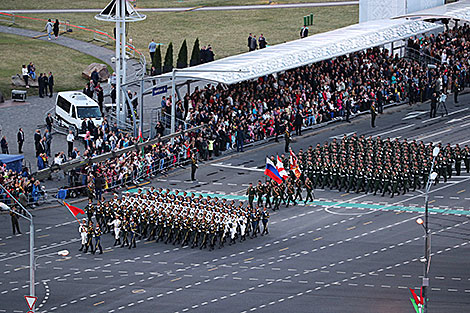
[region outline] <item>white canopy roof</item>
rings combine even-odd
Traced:
[[[456,2],[432,8],[420,11],[414,12],[403,16],[399,16],[395,18],[401,18],[406,17],[410,18],[414,17],[427,18],[445,18],[462,20],[466,21],[470,21],[470,0],[463,0]]]
[[[242,54],[229,57],[178,71],[176,80],[180,83],[185,80],[199,80],[219,83],[232,84],[291,69],[354,52],[396,41],[437,29],[442,26],[422,21],[409,21],[400,19],[398,20],[378,20],[357,24],[331,31],[310,36],[306,38],[293,41]],[[160,76],[164,80],[171,78],[171,72]],[[244,72],[235,72],[240,70]]]

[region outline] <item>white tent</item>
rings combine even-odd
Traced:
[[[228,85],[295,68],[354,52],[408,38],[412,36],[436,30],[442,27],[436,24],[422,21],[409,21],[401,19],[397,20],[378,20],[357,24],[331,31],[310,36],[306,38],[293,41],[242,54],[229,57],[200,65],[178,72],[176,81],[180,84],[187,80],[195,81],[199,80],[203,81],[228,84]],[[171,72],[160,76],[163,81],[171,78]]]

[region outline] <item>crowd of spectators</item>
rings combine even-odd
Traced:
[[[302,126],[309,126],[369,110],[373,102],[381,114],[384,104],[423,102],[431,98],[433,92],[442,93],[454,92],[455,100],[461,88],[469,85],[470,76],[467,70],[468,64],[469,27],[465,25],[456,27],[438,35],[423,36],[411,42],[420,54],[428,54],[443,61],[432,66],[408,57],[392,56],[388,50],[377,47],[287,71],[228,86],[208,86],[202,89],[197,89],[191,94],[186,94],[182,101],[177,102],[176,117],[190,125],[207,124],[216,136],[220,149],[242,145],[251,142],[282,134],[286,128],[293,130]],[[169,114],[171,109],[170,103],[171,99],[167,99],[167,104],[162,106],[163,111]]]
[[[40,182],[30,175],[27,167],[23,168],[22,172],[18,173],[7,168],[6,164],[0,165],[0,184],[11,194],[25,207],[35,206],[41,198],[45,195]],[[7,193],[2,189],[0,189],[0,201],[8,205],[13,204],[13,201]]]

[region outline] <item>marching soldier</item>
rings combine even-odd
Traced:
[[[294,186],[290,179],[287,183],[287,205],[286,205],[288,208],[291,201],[294,204],[292,205],[296,205],[296,203],[294,199]]]
[[[272,192],[273,196],[273,211],[278,210],[280,205],[281,199],[281,188],[279,185],[273,184]]]
[[[103,254],[103,250],[101,246],[101,238],[102,232],[101,232],[99,224],[96,224],[96,228],[94,233],[95,239],[95,246],[93,252],[92,250],[92,255],[93,253],[94,255],[97,250],[99,247],[100,253],[98,254]]]
[[[94,229],[93,224],[90,220],[89,223],[87,230],[87,241],[85,247],[84,253],[86,254],[87,253],[89,248],[90,248],[92,255],[94,252],[94,248],[92,243],[92,239],[94,234]]]
[[[85,246],[86,246],[87,242],[87,229],[86,222],[84,219],[80,224],[79,228],[79,232],[81,237],[81,249],[80,247],[79,251],[82,251]]]
[[[258,206],[263,206],[263,201],[264,187],[261,181],[262,180],[258,180],[258,183],[256,187],[257,201]]]
[[[295,191],[294,201],[296,201],[299,197],[300,201],[303,201],[302,198],[302,182],[300,178],[297,178],[295,182],[296,192]]]
[[[265,234],[269,234],[268,230],[268,226],[267,226],[269,218],[269,212],[268,212],[266,207],[264,207],[263,211],[261,217],[262,215],[263,232],[261,234],[262,237]]]
[[[88,223],[89,222],[91,221],[94,214],[95,210],[94,206],[92,202],[92,199],[89,199],[88,202],[87,206],[85,207],[85,211],[87,215],[88,219]]]
[[[249,207],[252,208],[253,208],[253,204],[255,195],[255,190],[252,184],[253,183],[249,183],[249,186],[246,192],[246,195],[248,195],[248,199]]]
[[[306,196],[305,203],[308,203],[309,199],[313,202],[315,197],[314,196],[314,191],[313,184],[309,178],[307,177],[305,181],[305,187],[307,195]]]
[[[121,220],[119,218],[117,214],[112,222],[108,223],[109,226],[113,226],[113,230],[115,239],[114,246],[119,245],[121,244],[120,239]]]

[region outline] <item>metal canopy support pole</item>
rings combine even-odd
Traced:
[[[143,133],[144,127],[143,129],[144,118],[143,111],[144,113],[143,106],[144,106],[143,99],[144,87],[144,83],[143,76],[142,76],[140,84],[140,100],[139,98],[140,106],[140,112],[139,116],[140,122],[140,135],[141,133],[143,137]],[[152,125],[149,126],[152,127]]]
[[[33,221],[31,217],[30,224],[30,274],[30,296],[35,297],[35,280],[34,255],[34,239],[35,229]],[[32,308],[31,308],[33,313],[35,312],[35,309],[34,304]]]
[[[125,31],[126,25],[125,21],[126,17],[126,0],[117,0],[120,2],[121,24],[120,44],[121,48],[121,76],[122,84],[126,84],[126,38]],[[123,98],[123,108],[121,116],[122,121],[125,121],[127,115],[126,113],[129,108],[126,104],[128,102],[124,102],[125,96],[124,97],[125,90],[122,90],[123,95],[122,100]]]
[[[121,20],[120,22],[121,14],[120,5],[121,1],[119,0],[115,2],[116,4],[116,29],[115,34],[116,44],[115,48],[116,68],[116,115],[117,123],[118,127],[121,127],[121,112],[122,108],[121,103],[121,55],[120,57],[121,51],[121,43],[120,45],[121,39]]]
[[[176,69],[173,69],[172,72],[172,80],[171,99],[171,133],[170,131],[171,134],[175,133],[176,123],[175,118],[176,110],[175,106],[176,106],[176,81],[175,83],[176,75]],[[172,137],[172,142],[173,144],[174,140]]]
[[[22,210],[29,216],[26,216],[18,212],[16,214],[24,218],[30,222],[30,260],[29,269],[30,269],[29,273],[30,279],[29,278],[30,286],[30,296],[35,297],[35,279],[34,256],[34,248],[35,240],[34,242],[35,231],[34,222],[32,214],[2,185],[0,183],[0,188],[4,190],[17,205],[22,208]],[[31,312],[35,313],[35,308],[34,303],[32,309],[31,307]],[[11,211],[7,206],[5,207]]]
[[[121,8],[122,26],[121,30],[122,34],[121,33],[122,38],[121,42],[122,56],[122,83],[125,84],[126,82],[126,68],[127,70],[126,61],[126,20],[125,22],[126,16],[126,1],[124,0],[118,0],[121,1]]]

